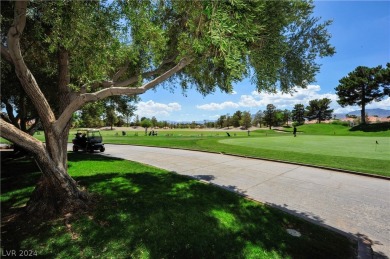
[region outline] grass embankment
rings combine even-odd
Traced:
[[[102,131],[105,143],[181,148],[224,153],[301,163],[373,174],[381,175],[390,177],[390,123],[372,124],[365,127],[350,128],[339,124],[311,124],[298,127],[298,135],[295,139],[292,135],[292,128],[286,128],[282,131],[264,130],[258,130],[251,132],[249,137],[247,131],[235,131],[223,130],[219,131],[195,130],[158,130],[158,136],[145,136],[143,131],[127,131],[126,136],[122,136],[121,131]],[[231,137],[227,137],[226,132],[230,132]]]
[[[70,221],[62,220],[35,224],[24,218],[12,218],[12,214],[25,204],[39,176],[36,166],[28,161],[16,161],[2,165],[1,195],[2,215],[2,251],[18,250],[33,250],[40,256],[51,258],[229,258],[350,258],[354,256],[354,245],[345,237],[264,205],[246,199],[228,191],[198,182],[192,179],[136,163],[117,159],[79,153],[69,155],[69,171],[73,178],[99,198],[94,210]],[[293,237],[285,231],[290,228],[295,229],[302,233],[302,237]]]

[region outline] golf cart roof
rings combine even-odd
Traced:
[[[82,131],[97,132],[101,130],[98,129],[84,128],[80,128],[82,129],[78,129],[77,132]]]

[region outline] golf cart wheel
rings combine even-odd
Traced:
[[[104,152],[105,151],[105,147],[102,146],[100,149],[100,152]]]
[[[78,152],[79,149],[78,146],[74,145],[73,146],[73,152]]]

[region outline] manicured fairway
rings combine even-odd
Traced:
[[[166,147],[197,150],[254,157],[259,158],[306,164],[385,176],[390,177],[390,123],[372,124],[350,128],[343,125],[331,123],[333,124],[314,124],[299,126],[297,138],[292,137],[292,127],[287,127],[278,131],[263,129],[250,131],[249,137],[247,130],[232,130],[226,129],[216,130],[174,129],[170,130],[158,129],[158,136],[147,136],[142,128],[135,130],[131,129],[101,130],[105,143]],[[69,142],[73,140],[76,128],[69,134]],[[44,133],[34,135],[40,140],[44,142]],[[126,135],[122,136],[122,130],[126,131]],[[231,137],[227,136],[228,131]]]
[[[384,137],[371,137],[335,136],[307,135],[302,135],[295,138],[290,135],[285,137],[278,136],[274,136],[258,138],[234,138],[221,140],[218,142],[225,144],[241,146],[250,148],[254,148],[274,150],[278,150],[286,152],[307,153],[312,154],[347,157],[376,159],[381,160],[390,160],[390,138]]]

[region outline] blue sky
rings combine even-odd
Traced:
[[[337,53],[333,56],[319,60],[321,70],[316,78],[316,82],[309,85],[307,89],[296,88],[297,92],[293,96],[286,94],[273,94],[257,93],[248,78],[234,85],[234,94],[223,93],[218,90],[214,93],[204,97],[194,90],[188,90],[184,96],[179,88],[173,93],[160,87],[142,95],[136,113],[140,116],[150,117],[155,116],[158,120],[179,121],[192,121],[215,120],[221,115],[227,114],[231,115],[238,110],[254,113],[260,110],[264,110],[267,104],[272,103],[279,109],[292,109],[295,104],[300,103],[307,105],[309,100],[327,97],[332,100],[331,106],[335,113],[346,113],[360,108],[358,106],[342,108],[336,103],[337,97],[334,88],[338,85],[338,81],[359,66],[373,67],[380,65],[385,66],[390,60],[390,1],[315,1],[314,15],[325,20],[333,20],[333,24],[328,29],[332,36],[331,43],[336,49]],[[370,104],[365,108],[380,108],[390,110],[390,97],[380,102]]]

